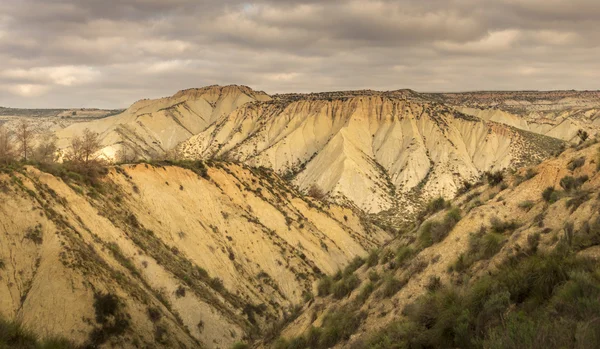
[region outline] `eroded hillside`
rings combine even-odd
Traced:
[[[29,167],[0,175],[0,315],[17,320],[40,336],[62,336],[80,344],[108,344],[119,347],[145,346],[227,348],[234,342],[255,338],[272,323],[280,320],[311,295],[313,282],[322,274],[331,274],[358,256],[390,239],[387,233],[366,223],[351,210],[331,205],[326,206],[301,195],[272,172],[224,163],[212,163],[208,168],[199,162],[185,164],[189,168],[144,164],[113,167],[100,179],[90,182],[76,173],[53,168],[54,175]]]
[[[138,101],[120,114],[86,123],[76,124],[58,132],[59,146],[64,149],[68,147],[71,138],[82,133],[85,128],[100,134],[103,146],[102,153],[107,159],[116,159],[118,151],[124,149],[131,152],[138,158],[151,158],[164,153],[190,137],[200,132],[221,117],[228,114],[243,104],[253,101],[267,101],[271,98],[263,92],[253,90],[245,86],[230,85],[231,86],[211,86],[180,91],[173,96],[153,100],[147,99]]]
[[[357,91],[301,95],[282,95],[269,102],[246,104],[184,143],[180,148],[189,158],[224,158],[242,162],[252,166],[264,166],[272,169],[289,179],[306,193],[313,185],[324,191],[330,200],[349,204],[371,213],[404,207],[404,214],[416,209],[420,200],[437,195],[452,197],[465,181],[472,181],[486,171],[499,170],[543,160],[561,147],[561,142],[555,139],[460,113],[447,106],[429,100],[410,90],[383,93],[374,91]]]
[[[600,148],[595,139],[538,165],[499,175],[493,175],[481,182],[466,188],[451,203],[440,199],[432,201],[422,215],[416,229],[405,232],[384,247],[372,251],[367,259],[353,263],[341,273],[323,278],[318,285],[319,296],[303,310],[301,315],[281,331],[279,339],[271,335],[256,347],[291,348],[403,348],[407,347],[520,348],[562,347],[581,348],[597,347],[599,343],[597,316],[599,310],[600,282],[598,267],[600,236]]]
[[[529,91],[485,92],[429,94],[430,97],[452,106],[464,113],[484,119],[506,124],[525,130],[576,143],[580,141],[577,132],[582,129],[592,135],[597,133],[600,114],[600,91],[574,91]]]

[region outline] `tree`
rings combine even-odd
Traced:
[[[38,145],[33,152],[33,159],[40,163],[46,163],[46,164],[54,162],[57,160],[57,149],[58,151],[57,142],[57,137],[52,133],[46,133],[42,135],[42,136]]]
[[[17,126],[16,135],[19,146],[18,150],[24,162],[27,162],[31,152],[34,135],[30,122],[24,119],[19,121]]]
[[[141,155],[136,146],[122,135],[121,136],[121,148],[116,152],[115,157],[115,161],[118,163],[133,163],[141,158]]]
[[[15,155],[15,150],[13,145],[14,139],[14,134],[7,129],[2,125],[0,125],[0,163],[7,164],[14,161]]]
[[[83,132],[83,136],[76,136],[71,139],[71,151],[68,156],[68,160],[77,163],[83,164],[87,166],[97,161],[96,153],[102,148],[99,138],[99,134],[86,128]]]

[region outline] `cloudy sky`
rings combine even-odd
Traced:
[[[367,88],[384,90],[410,88],[420,91],[441,91],[533,89],[600,89],[600,0],[265,0],[261,1],[205,0],[0,0],[0,105],[16,107],[125,107],[139,99],[170,95],[181,89],[216,84],[242,84],[271,93],[284,92],[302,92]]]

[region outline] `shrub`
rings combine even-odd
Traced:
[[[523,201],[518,204],[519,208],[524,209],[522,210],[528,211],[532,209],[534,205],[535,205],[533,201],[529,200],[525,200],[527,201]]]
[[[375,286],[373,282],[368,282],[361,290],[357,297],[357,299],[361,304],[365,302],[369,297],[371,295],[375,288]]]
[[[447,204],[446,201],[443,197],[437,197],[439,198],[434,199],[428,203],[427,207],[427,211],[429,214],[433,214],[445,209]]]
[[[414,255],[414,251],[410,247],[406,246],[401,246],[397,249],[396,254],[396,259],[395,259],[397,266],[400,266],[404,264],[408,259]]]
[[[425,287],[428,291],[433,292],[441,288],[442,286],[441,280],[439,276],[435,276],[433,275],[429,278],[428,282]]]
[[[426,222],[421,226],[419,240],[422,247],[428,247],[443,240],[451,231],[454,227],[461,219],[460,210],[454,208],[447,213],[442,221],[437,221],[431,220]]]
[[[328,276],[322,277],[317,286],[317,292],[318,296],[323,297],[324,297],[330,294],[332,285],[333,285],[333,281],[330,276]]]
[[[499,217],[491,217],[490,221],[492,232],[500,234],[507,232],[511,232],[518,228],[519,224],[514,221],[503,221],[498,218]]]
[[[504,174],[500,171],[496,171],[494,172],[485,172],[485,176],[489,185],[492,186],[496,186],[502,182],[503,182],[504,178]]]
[[[321,335],[319,339],[319,345],[323,348],[329,348],[334,346],[342,340],[348,340],[352,334],[354,334],[366,316],[366,314],[362,312],[357,312],[347,307],[330,312],[324,317]]]
[[[578,168],[582,167],[585,163],[586,160],[585,157],[578,157],[580,158],[573,159],[568,163],[567,168],[571,171],[573,171]]]
[[[600,324],[595,324],[600,307],[600,283],[594,263],[568,254],[551,253],[544,255],[536,254],[506,261],[493,276],[484,276],[469,284],[459,287],[440,287],[419,297],[412,303],[406,306],[403,312],[406,318],[392,323],[367,338],[365,347],[374,348],[532,348],[578,348],[597,347],[599,338],[593,333],[600,328]]]
[[[542,193],[542,197],[544,200],[545,201],[549,203],[553,203],[559,200],[559,196],[554,187],[547,187]]]
[[[382,293],[383,297],[388,298],[392,297],[394,295],[404,287],[405,283],[397,279],[391,275],[389,275],[385,277],[383,285]]]
[[[343,274],[344,276],[349,275],[353,273],[362,266],[365,262],[365,261],[362,257],[356,256],[351,261],[345,268]]]
[[[584,183],[588,181],[589,177],[586,175],[585,175],[575,178],[571,176],[566,176],[561,179],[559,184],[565,191],[570,192],[570,191],[579,189]]]
[[[530,168],[526,170],[525,176],[525,180],[529,180],[533,178],[538,174],[534,169]]]
[[[153,322],[156,322],[160,320],[162,316],[158,308],[154,307],[149,307],[147,310],[148,315],[149,319]]]
[[[345,297],[349,295],[354,289],[360,285],[360,281],[356,275],[350,274],[339,280],[334,283],[331,288],[331,292],[336,299],[340,299]]]
[[[366,262],[368,267],[372,267],[377,265],[379,262],[379,250],[377,249],[372,249],[369,254]]]
[[[324,191],[319,187],[315,184],[313,184],[308,190],[308,196],[312,197],[316,199],[320,200],[324,199],[326,195]]]
[[[23,349],[74,349],[79,347],[63,338],[50,338],[42,340],[28,330],[24,329],[20,323],[6,320],[0,317],[0,348]]]

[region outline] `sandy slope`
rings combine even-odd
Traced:
[[[154,345],[158,332],[166,331],[165,340],[156,344],[162,346],[224,348],[276,320],[292,305],[300,303],[304,292],[310,292],[317,274],[334,272],[355,256],[365,254],[367,249],[382,243],[390,237],[381,230],[364,224],[351,210],[333,206],[325,207],[305,199],[275,176],[266,172],[254,172],[236,165],[218,164],[208,170],[210,179],[201,178],[196,173],[177,167],[130,166],[113,168],[100,187],[95,188],[61,180],[32,168],[21,174],[0,176],[0,258],[0,314],[20,321],[40,335],[62,335],[82,344],[99,324],[95,322],[93,302],[96,292],[109,292],[117,295],[124,305],[121,311],[130,319],[131,326],[123,336],[110,338],[110,342],[119,347],[130,347],[144,343]],[[163,316],[154,323],[148,316],[148,308],[156,308]],[[222,279],[223,290],[215,285],[212,278]]]

